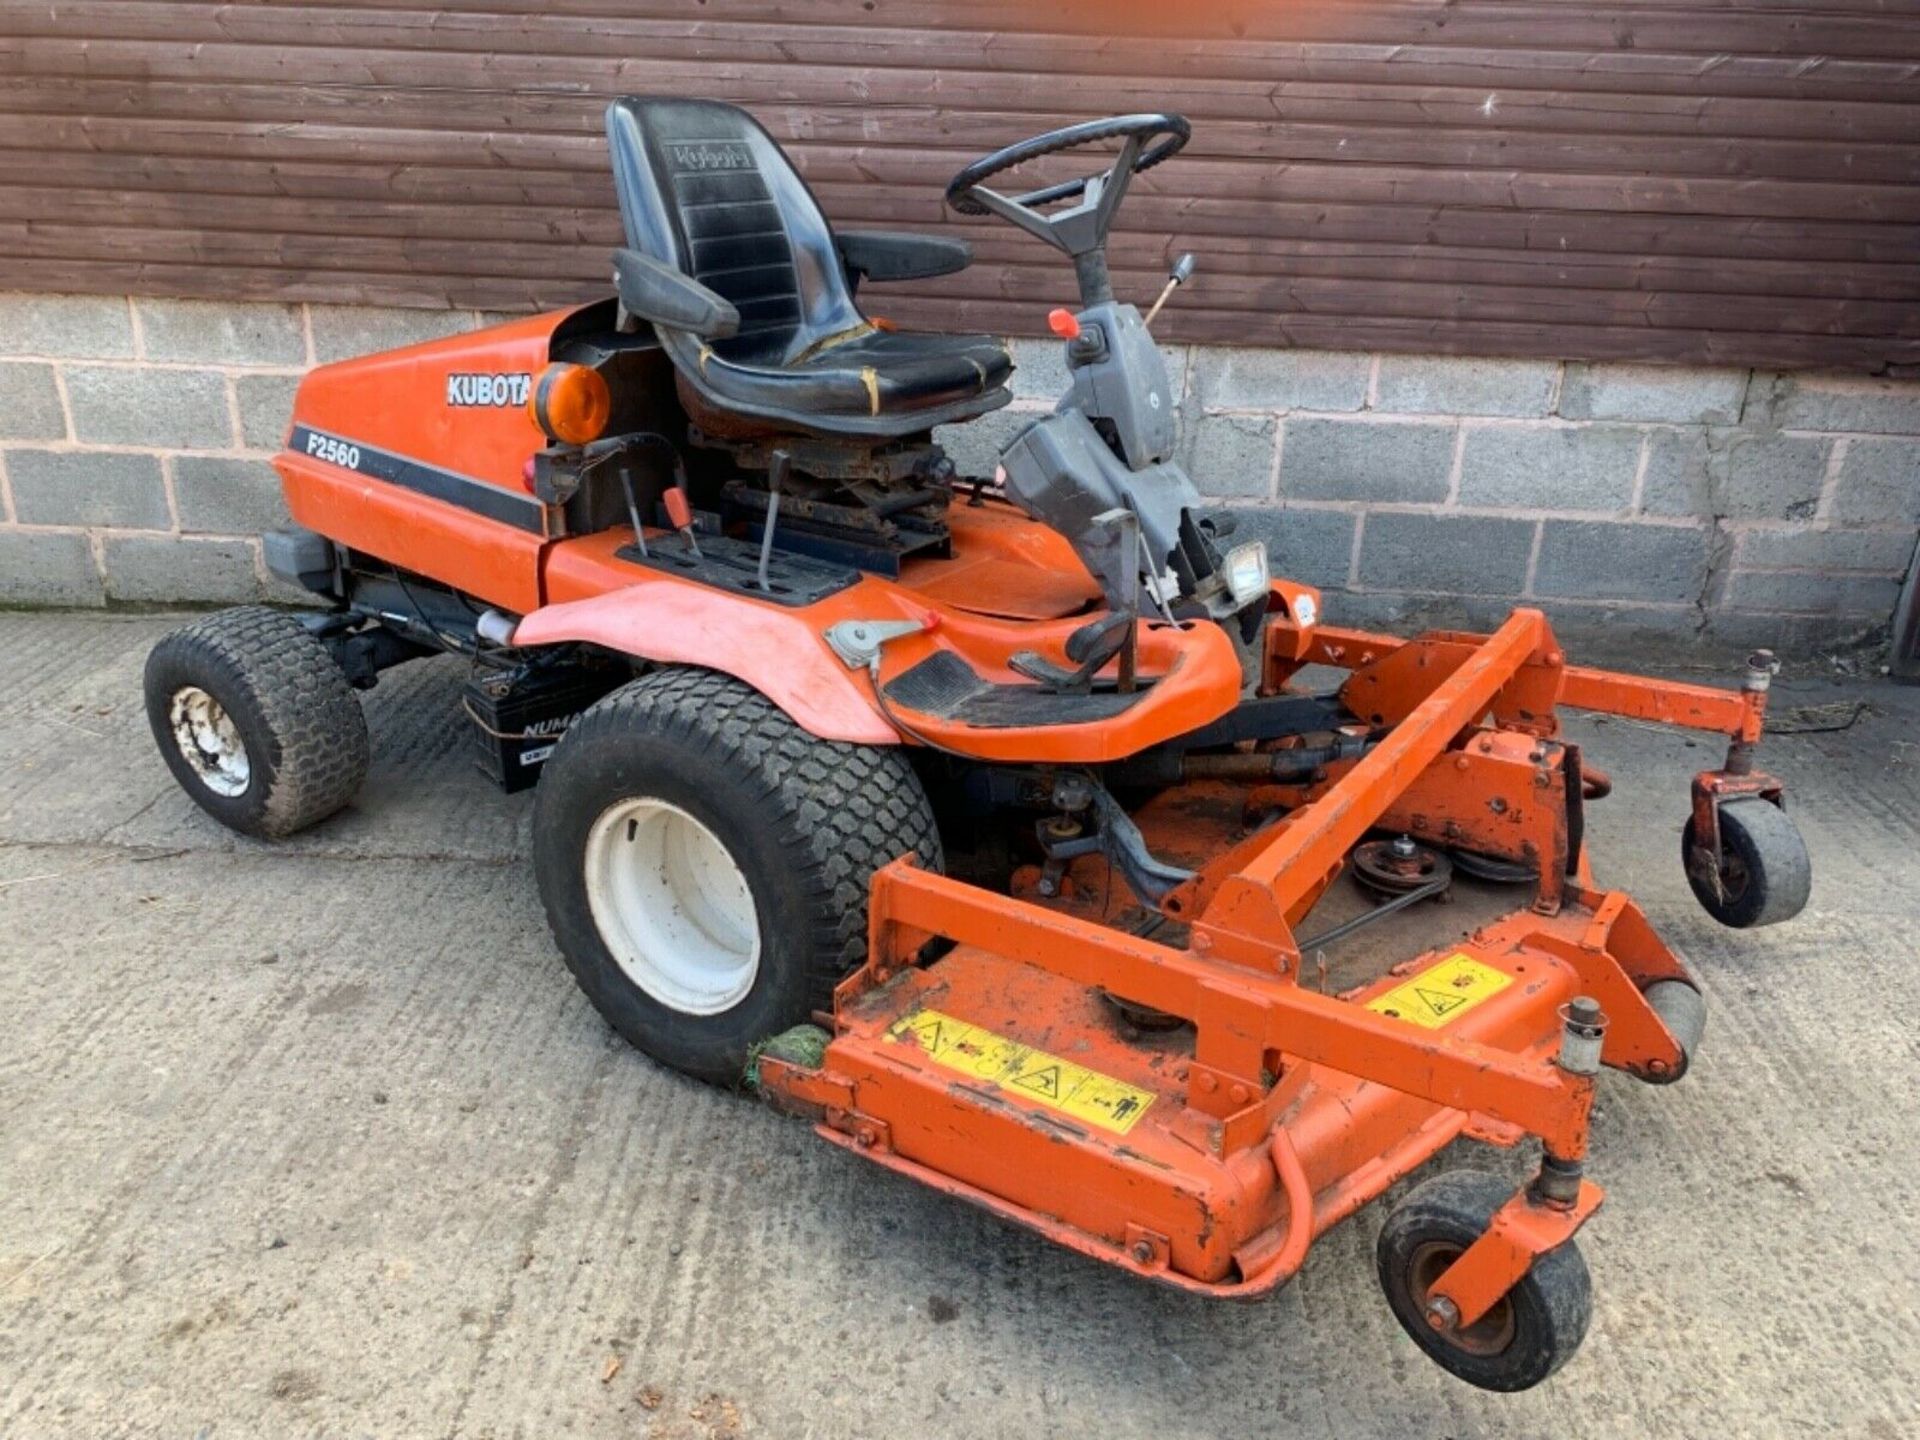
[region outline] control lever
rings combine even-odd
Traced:
[[[1138,619],[1139,615],[1139,570],[1123,565],[1119,572],[1122,578],[1118,613],[1126,622],[1120,636],[1120,654],[1117,677],[1117,687],[1120,694],[1132,694],[1136,687]],[[1123,506],[1103,513],[1095,518],[1114,539],[1124,555],[1139,556],[1143,543],[1138,516]]]
[[[774,449],[769,457],[768,478],[769,495],[757,571],[757,587],[764,593],[770,592],[769,566],[778,516],[781,488],[790,475],[791,463],[789,453],[782,449]]]
[[[641,558],[650,558],[632,478],[631,469],[623,455],[619,461],[619,473],[630,519],[634,532],[634,543]]]
[[[1058,693],[1076,693],[1090,690],[1095,674],[1118,653],[1120,660],[1117,678],[1118,693],[1129,694],[1136,688],[1136,647],[1139,610],[1137,580],[1126,588],[1124,603],[1105,616],[1077,628],[1067,638],[1064,651],[1077,668],[1069,670],[1028,649],[1009,656],[1008,667]],[[1105,545],[1115,546],[1124,558],[1139,553],[1138,518],[1126,508],[1115,508],[1094,518]]]
[[[1094,670],[1084,666],[1072,671],[1055,664],[1035,650],[1014,651],[1007,659],[1008,668],[1038,683],[1043,689],[1055,693],[1076,693],[1090,688]]]
[[[1175,289],[1187,282],[1194,272],[1196,262],[1193,254],[1189,252],[1181,255],[1171,268],[1168,280],[1147,314],[1143,323],[1149,328]]]
[[[678,486],[667,488],[663,497],[663,503],[672,525],[682,536],[691,555],[700,559],[701,554],[694,531],[694,515],[686,490]]]

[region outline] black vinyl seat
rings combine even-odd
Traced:
[[[686,330],[657,326],[696,419],[716,433],[741,433],[740,419],[835,436],[891,438],[970,418],[1007,404],[1012,361],[993,337],[878,330],[858,309],[847,269],[857,262],[856,235],[836,237],[806,185],[775,141],[745,111],[716,101],[631,97],[612,102],[606,118],[617,191],[629,247],[700,282],[735,307],[741,319],[736,334],[705,342]],[[875,273],[875,279],[948,272],[966,262],[965,248],[942,241],[938,254],[959,259],[940,268]],[[865,237],[910,246],[914,236]]]

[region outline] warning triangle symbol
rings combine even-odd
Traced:
[[[938,1054],[943,1026],[941,1021],[934,1019],[910,1027],[910,1032],[915,1038],[922,1049],[929,1054]]]
[[[1443,1016],[1467,1003],[1467,995],[1417,987],[1414,992],[1435,1016]]]
[[[1058,1099],[1060,1076],[1060,1068],[1056,1063],[1017,1077],[1014,1083],[1019,1086],[1051,1099]]]

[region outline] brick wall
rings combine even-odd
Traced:
[[[1542,605],[1570,638],[1733,647],[1771,641],[1792,652],[1871,638],[1885,629],[1920,529],[1920,383],[1748,371],[1201,347],[1168,350],[1182,405],[1184,458],[1203,489],[1271,545],[1277,569],[1335,591],[1331,613],[1356,623],[1489,625],[1518,597]],[[280,440],[297,376],[309,365],[471,327],[487,317],[453,311],[0,294],[0,603],[88,605],[283,598],[260,564],[256,534],[285,518],[267,458]],[[1065,381],[1057,344],[1019,340],[1016,406],[941,437],[966,469],[991,468],[998,443],[1055,397]]]

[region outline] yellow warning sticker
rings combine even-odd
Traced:
[[[887,1032],[887,1040],[898,1043],[910,1041],[937,1064],[971,1078],[992,1083],[1056,1111],[1117,1134],[1126,1135],[1155,1100],[1153,1092],[1141,1089],[1032,1047],[1025,1046],[933,1009],[922,1009],[894,1023]]]
[[[1513,977],[1459,952],[1368,1002],[1366,1009],[1426,1028],[1438,1029],[1511,984]]]

